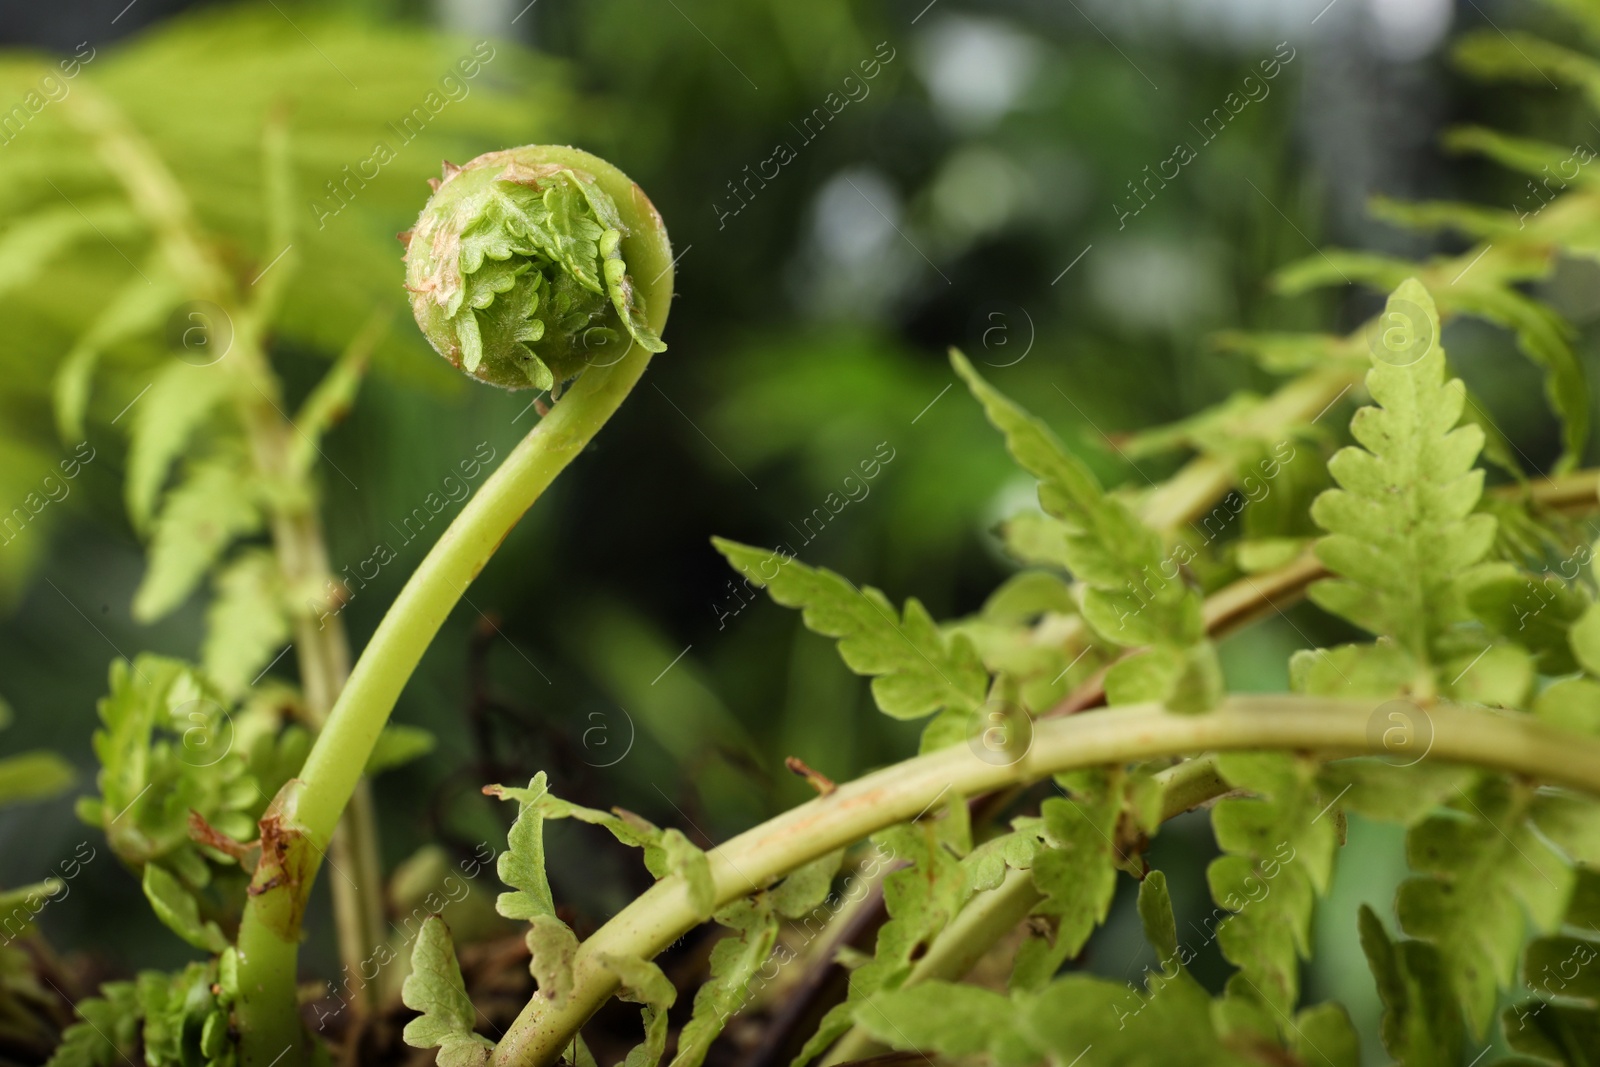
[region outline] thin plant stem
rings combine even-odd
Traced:
[[[217,372],[237,375],[240,417],[256,469],[269,481],[290,477],[289,442],[294,429],[282,409],[278,385],[261,344],[266,315],[290,269],[282,264],[254,306],[240,303],[228,273],[203,235],[186,194],[161,157],[108,99],[86,88],[73,96],[71,114],[160,242],[168,266],[191,296],[211,300],[228,311],[235,342]],[[332,890],[341,961],[354,972],[383,938],[383,913],[375,815],[369,791],[362,787],[331,847],[332,861],[345,873]],[[325,719],[349,671],[348,643],[338,618],[319,624],[297,611],[293,623],[302,688],[312,726]],[[278,567],[288,588],[322,588],[331,576],[321,525],[312,504],[276,498],[270,507],[269,526]],[[287,153],[282,122],[275,119],[267,129],[266,150],[270,157]],[[287,239],[273,226],[274,242]]]

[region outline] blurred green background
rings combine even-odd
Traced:
[[[1442,127],[1468,121],[1565,142],[1600,143],[1571,92],[1474,86],[1449,69],[1450,36],[1482,25],[1545,27],[1527,6],[1489,0],[1068,0],[1064,3],[897,0],[458,0],[245,5],[96,1],[0,11],[3,106],[37,81],[37,54],[94,53],[78,77],[116,102],[177,170],[204,220],[259,264],[257,145],[269,110],[287,110],[296,182],[296,258],[275,362],[296,402],[374,311],[393,323],[350,418],[330,436],[320,476],[334,568],[354,567],[386,540],[398,554],[344,612],[357,649],[444,522],[406,546],[397,525],[474,452],[505,453],[534,420],[527,395],[503,394],[454,377],[411,329],[394,232],[407,228],[441,162],[516,143],[569,141],[615,162],[649,191],[680,253],[667,352],[595,445],[514,533],[447,624],[403,696],[395,718],[436,732],[437,754],[377,780],[385,857],[394,865],[430,838],[467,850],[505,830],[478,786],[549,768],[558,794],[721,839],[808,795],[782,758],[786,754],[840,779],[913,752],[917,726],[884,719],[829,645],[765,599],[742,607],[710,536],[776,545],[949,617],[972,611],[1011,568],[987,530],[1026,500],[1028,487],[947,367],[945,346],[964,347],[996,384],[1038,412],[1111,484],[1163,477],[1173,460],[1124,461],[1105,441],[1271,381],[1207,341],[1215,329],[1349,329],[1375,306],[1361,292],[1280,299],[1265,284],[1271,270],[1335,244],[1415,255],[1443,249],[1368,218],[1370,195],[1517,203],[1525,178],[1435,148]],[[96,380],[88,435],[97,455],[67,497],[0,551],[0,694],[16,713],[0,752],[51,746],[93,777],[89,737],[111,657],[146,649],[193,657],[203,627],[201,601],[148,628],[128,613],[144,560],[121,501],[125,442],[113,421],[165,353],[112,351]],[[0,488],[7,506],[66,452],[50,416],[49,381],[92,308],[74,275],[25,301],[0,296]],[[57,947],[96,953],[115,972],[185,956],[147,912],[136,883],[105,854],[42,923]],[[1376,1009],[1353,933],[1355,900],[1386,904],[1403,865],[1397,835],[1356,824],[1321,927],[1309,995],[1346,997],[1369,1034]],[[1447,336],[1453,358],[1504,430],[1537,465],[1559,449],[1534,372],[1499,331],[1463,323]],[[0,817],[0,883],[39,879],[89,832],[61,799]],[[494,59],[342,209],[326,188],[363,159],[481,41]],[[639,888],[641,874],[621,855],[594,855],[559,829],[556,896],[599,921]],[[1223,645],[1232,687],[1282,689],[1288,651],[1336,631],[1302,610]],[[48,106],[0,148],[0,227],[50,197],[28,155],[72,140]],[[1275,57],[1279,68],[1235,119],[1145,205],[1131,192],[1224,98]],[[1201,871],[1213,848],[1205,825],[1178,822],[1152,853],[1178,886],[1179,926],[1210,912]],[[1133,977],[1147,958],[1126,900],[1089,951],[1094,970]],[[1593,364],[1594,272],[1564,267],[1544,294],[1586,331],[1579,350]],[[869,490],[808,537],[799,527],[862,461],[884,461]],[[127,258],[113,230],[96,269],[122,276]],[[313,936],[309,967],[334,971],[332,941]]]

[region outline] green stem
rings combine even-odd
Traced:
[[[266,1067],[292,1039],[283,1029],[294,1017],[294,947],[298,940],[299,912],[342,811],[357,789],[364,765],[401,692],[446,617],[516,523],[554,478],[582,451],[637,383],[651,355],[636,345],[613,366],[590,368],[485,482],[429,552],[388,611],[355,666],[301,771],[299,788],[286,796],[280,810],[297,848],[308,849],[302,870],[284,863],[293,884],[270,884],[277,871],[263,861],[240,931],[240,983],[258,992],[239,1009],[244,1067]]]
[[[109,99],[86,89],[74,95],[71,115],[93,142],[106,167],[119,182],[160,243],[168,267],[191,296],[206,297],[225,307],[235,329],[234,357],[216,371],[240,376],[239,411],[256,467],[268,481],[294,478],[288,460],[293,427],[280,407],[281,396],[261,339],[276,295],[290,271],[286,264],[262,287],[254,304],[242,302],[195,216],[185,191],[157,152]],[[354,972],[383,939],[383,914],[374,811],[369,791],[362,785],[330,850],[344,876],[332,887],[341,961]],[[289,502],[275,501],[270,510],[273,547],[287,587],[321,589],[331,575],[321,526],[313,506],[290,495]],[[349,650],[340,620],[320,624],[299,612],[295,620],[295,639],[305,699],[313,725],[322,723],[349,671]],[[270,184],[281,201],[287,197],[286,131],[280,118],[268,123],[266,153],[282,165],[268,167]],[[281,203],[273,213],[271,245],[287,244],[287,209]],[[251,958],[261,960],[272,953],[259,945]]]
[[[1283,750],[1316,752],[1326,758],[1383,752],[1381,734],[1368,729],[1383,702],[1282,695],[1231,697],[1206,715],[1177,715],[1154,705],[1130,705],[1038,722],[1029,753],[1014,765],[1000,766],[979,759],[960,745],[902,762],[855,781],[743,833],[709,853],[717,907],[768,886],[795,868],[884,828],[914,818],[946,793],[968,796],[1066,771],[1204,751]],[[579,1029],[618,988],[614,973],[596,962],[604,956],[651,958],[698,924],[697,911],[681,878],[669,875],[625,908],[582,944],[574,962],[574,990],[559,1005],[536,993],[494,1050],[494,1067],[542,1067],[555,1061]],[[1434,732],[1430,760],[1482,766],[1600,795],[1600,740],[1555,729],[1528,717],[1438,705],[1427,713]]]
[[[515,524],[550,483],[584,448],[615,411],[643,373],[651,354],[637,346],[614,366],[590,369],[512,452],[446,530],[402,590],[367,645],[300,775],[304,785],[296,811],[297,824],[317,846],[325,844],[360,775],[365,761],[409,677],[451,610]]]
[[[1365,369],[1338,365],[1311,370],[1283,384],[1230,430],[1242,438],[1253,437],[1267,442],[1278,436],[1287,441],[1292,432],[1320,414],[1330,404],[1363,379]],[[1174,531],[1200,517],[1239,482],[1238,464],[1203,454],[1189,461],[1172,476],[1141,497],[1137,511],[1145,523],[1159,532]]]

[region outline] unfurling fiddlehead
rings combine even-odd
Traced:
[[[615,189],[615,170],[589,154],[559,146],[532,146],[483,154],[459,168],[449,163],[407,240],[407,282],[416,321],[436,350],[458,368],[483,381],[510,389],[533,387],[546,391],[577,375],[586,364],[612,362],[628,342],[655,353],[666,348],[649,322],[622,250],[631,228],[618,202],[637,193],[637,186]],[[659,229],[661,220],[650,209],[650,222]]]
[[[448,171],[412,232],[407,254],[407,283],[419,323],[437,351],[477,379],[514,389],[577,380],[467,503],[402,589],[359,658],[300,772],[277,797],[262,824],[264,846],[238,939],[241,996],[236,1011],[244,1067],[267,1067],[292,1048],[303,1063],[310,1055],[295,1008],[295,967],[301,916],[322,855],[400,693],[446,617],[517,521],[561,471],[580,454],[637,383],[653,353],[665,349],[660,339],[672,293],[673,258],[662,219],[643,192],[617,168],[586,152],[559,146],[531,146],[486,155]]]

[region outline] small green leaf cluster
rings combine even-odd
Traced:
[[[274,792],[297,771],[309,745],[309,734],[297,725],[284,728],[278,711],[269,700],[235,708],[197,669],[176,659],[144,654],[133,660],[112,663],[109,694],[99,703],[100,726],[93,739],[100,766],[97,795],[79,799],[78,814],[83,821],[102,830],[116,855],[142,878],[145,894],[159,918],[187,942],[210,952],[220,952],[229,942],[222,929],[236,925],[248,870],[241,869],[239,857],[217,847],[254,841],[257,822]]]
[[[230,947],[214,961],[191,964],[174,974],[142,971],[135,980],[105,983],[100,996],[86,999],[76,1006],[80,1021],[69,1027],[47,1067],[107,1067],[134,1062],[136,1054],[153,1067],[199,1063],[211,1067],[233,1067],[239,1061],[231,1033],[230,1011],[239,996],[236,955]]]

